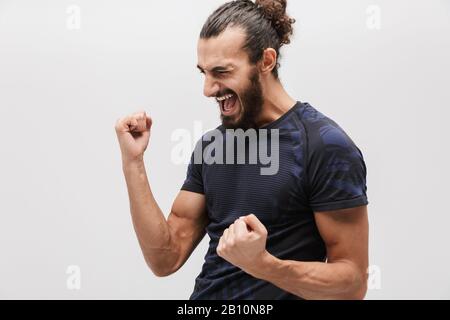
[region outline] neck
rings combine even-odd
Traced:
[[[266,79],[261,79],[261,84],[263,92],[264,97],[264,101],[262,111],[260,116],[258,120],[258,125],[263,126],[276,120],[280,117],[296,104],[296,100],[292,99],[283,87],[280,81],[275,79],[272,75]]]

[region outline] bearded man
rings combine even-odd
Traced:
[[[230,139],[229,130],[263,130],[276,131],[276,141],[273,135],[266,135],[269,144],[276,144],[280,162],[275,174],[261,174],[262,163],[209,163],[195,161],[193,154],[187,172],[187,177],[166,219],[152,193],[147,177],[143,157],[149,141],[152,119],[143,111],[117,120],[116,131],[121,149],[123,168],[130,200],[130,209],[136,233],[146,262],[156,276],[167,276],[177,271],[186,261],[199,242],[208,234],[210,240],[203,267],[196,279],[191,299],[363,299],[367,289],[368,246],[368,223],[366,185],[366,167],[361,151],[339,125],[309,104],[293,99],[285,90],[278,76],[280,48],[290,43],[294,20],[286,14],[286,0],[268,0],[262,1],[236,0],[224,4],[211,14],[202,28],[198,42],[198,60],[197,67],[204,76],[204,95],[216,100],[222,123],[217,129],[224,141]],[[208,147],[208,139],[202,139],[197,146],[203,151]],[[249,140],[245,143],[248,148],[259,141]],[[237,151],[224,148],[224,152]]]

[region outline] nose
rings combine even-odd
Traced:
[[[207,97],[215,97],[219,91],[220,87],[219,85],[215,80],[210,77],[206,76],[205,78],[203,94]]]

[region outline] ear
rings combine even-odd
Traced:
[[[277,62],[277,55],[276,51],[272,48],[268,48],[264,50],[263,55],[261,60],[260,71],[263,74],[270,74],[275,67]]]

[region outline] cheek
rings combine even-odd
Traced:
[[[239,95],[240,93],[240,87],[234,82],[228,82],[230,83],[225,83],[223,84],[224,88],[228,88],[226,89],[230,90]]]
[[[245,80],[245,78],[238,76],[232,76],[232,78],[226,79],[223,83],[224,87],[225,87],[231,90],[236,93],[236,94],[241,95],[247,84]]]

